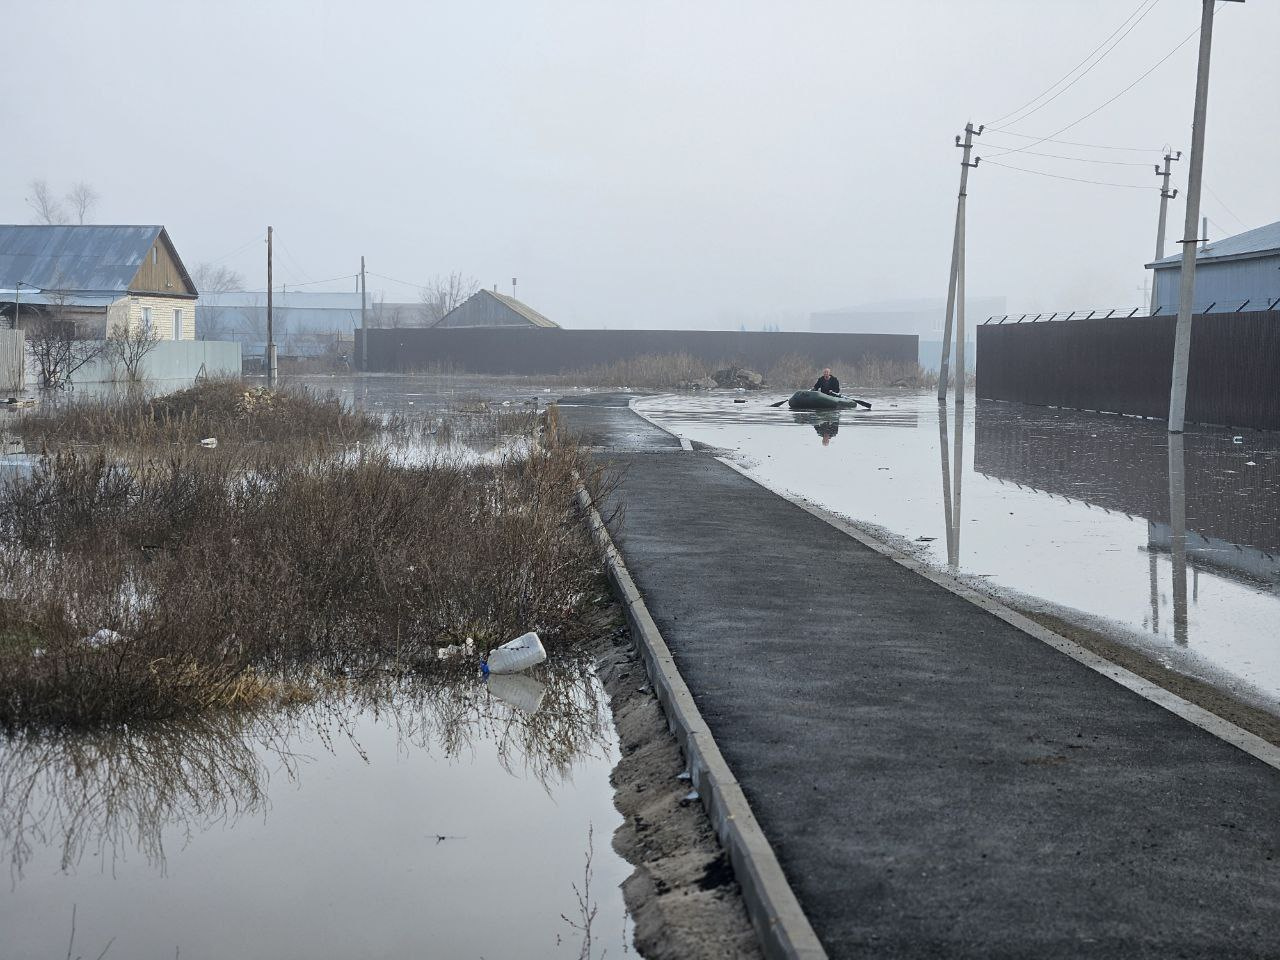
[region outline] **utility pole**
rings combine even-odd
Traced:
[[[366,372],[368,368],[367,349],[366,273],[365,258],[362,254],[359,279],[361,300],[360,312],[361,322],[361,360],[360,369]]]
[[[517,278],[513,277],[512,280],[512,295],[513,299],[516,299]]]
[[[1207,246],[1208,240],[1208,219],[1206,215],[1205,217],[1202,217],[1202,228],[1200,238],[1200,248],[1203,249]]]
[[[277,374],[277,364],[276,347],[273,340],[273,275],[272,248],[273,228],[268,225],[267,232],[267,340],[266,346],[265,361],[267,381],[268,386],[274,386]]]
[[[1176,188],[1170,191],[1169,186],[1171,171],[1171,163],[1181,159],[1182,152],[1178,150],[1174,157],[1167,153],[1164,157],[1164,167],[1162,171],[1158,164],[1154,167],[1156,174],[1162,178],[1155,257],[1156,262],[1164,258],[1167,208],[1168,201],[1176,198],[1177,194]],[[1153,276],[1152,284],[1150,314],[1154,316],[1158,309],[1159,305],[1157,301],[1157,285]]]
[[[964,278],[965,214],[968,172],[970,168],[978,165],[979,160],[970,161],[973,136],[982,134],[985,125],[980,125],[975,131],[970,121],[966,124],[963,144],[958,134],[955,139],[955,145],[963,149],[962,166],[959,188],[944,330],[938,396],[940,404],[946,400],[949,374],[949,357],[951,344],[953,316],[957,319],[958,334],[957,341],[957,403],[964,403]]]
[[[1172,433],[1181,433],[1184,427],[1192,318],[1194,303],[1196,252],[1196,227],[1199,222],[1212,31],[1216,0],[1202,0],[1202,13],[1187,192],[1179,297],[1179,308],[1175,332],[1168,430]]]

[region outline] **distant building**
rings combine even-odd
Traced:
[[[1196,256],[1194,313],[1266,310],[1280,299],[1280,221],[1198,247]],[[1179,291],[1182,253],[1174,254],[1144,266],[1153,270],[1155,286],[1154,313],[1176,313],[1179,305]]]
[[[357,292],[312,292],[276,291],[272,299],[272,338],[276,344],[278,355],[285,357],[321,356],[342,348],[343,343],[350,344],[361,321],[361,294]],[[266,291],[232,291],[202,296],[197,313],[197,330],[202,340],[240,341],[245,358],[264,356],[267,334]],[[373,306],[369,304],[369,324],[373,324]]]
[[[489,290],[480,290],[444,316],[434,327],[441,328],[490,327],[519,327],[560,328],[557,324],[515,298]]]
[[[161,340],[194,340],[198,292],[163,225],[0,225],[0,313],[11,327],[21,327],[30,317],[47,316],[76,324],[83,336],[102,336],[126,323],[131,330],[153,329]]]
[[[836,333],[852,333],[915,334],[919,339],[919,363],[927,369],[937,370],[940,364],[946,308],[945,299],[907,299],[873,302],[841,309],[810,313],[810,328],[813,332]],[[972,370],[976,356],[975,326],[991,316],[1006,312],[1006,297],[967,297],[965,301],[967,350],[966,365]]]

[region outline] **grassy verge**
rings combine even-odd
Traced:
[[[236,379],[213,379],[176,393],[155,398],[139,392],[130,395],[77,402],[34,411],[18,418],[13,430],[25,441],[127,445],[145,447],[176,443],[193,443],[210,436],[220,442],[251,442],[317,439],[348,441],[374,436],[384,427],[375,416],[347,410],[336,396],[316,394],[302,389],[249,388]]]
[[[211,452],[190,446],[145,452],[158,436],[197,435],[194,424],[250,424],[234,435],[249,440],[284,435],[288,422],[325,423],[336,432],[372,429],[356,415],[259,395],[247,405],[221,384],[222,408],[185,393],[135,406],[133,419],[105,419],[70,408],[46,419],[43,437],[96,436],[103,447],[57,446],[29,476],[10,481],[0,501],[0,723],[4,727],[98,725],[177,717],[217,708],[298,702],[336,682],[439,669],[436,648],[472,639],[479,653],[528,629],[538,629],[549,645],[573,643],[576,612],[598,577],[598,561],[574,510],[575,474],[600,479],[572,444],[533,445],[520,455],[470,461],[441,454],[415,464],[373,443],[360,449],[257,442]],[[122,435],[138,448],[127,459],[116,452]]]

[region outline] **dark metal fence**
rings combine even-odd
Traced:
[[[1176,317],[1163,315],[1125,318],[1100,317],[1042,322],[988,322],[977,327],[977,397],[1167,419]],[[1193,320],[1186,417],[1190,422],[1280,430],[1280,311],[1198,315]]]
[[[438,365],[472,373],[530,375],[553,374],[584,369],[644,355],[688,354],[708,364],[735,362],[764,371],[788,355],[803,358],[820,370],[823,366],[875,362],[916,365],[919,341],[915,335],[705,331],[526,329],[518,328],[400,328],[367,330],[368,371],[410,372]],[[356,365],[363,363],[362,337],[356,332]]]

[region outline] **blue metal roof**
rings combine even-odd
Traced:
[[[1207,244],[1197,250],[1196,258],[1197,263],[1216,260],[1248,258],[1280,254],[1280,220],[1262,227]],[[1145,264],[1147,268],[1160,269],[1181,265],[1182,253],[1178,252],[1154,262]]]
[[[18,282],[40,288],[73,291],[126,292],[163,227],[156,225],[0,225],[0,287],[13,288]]]

